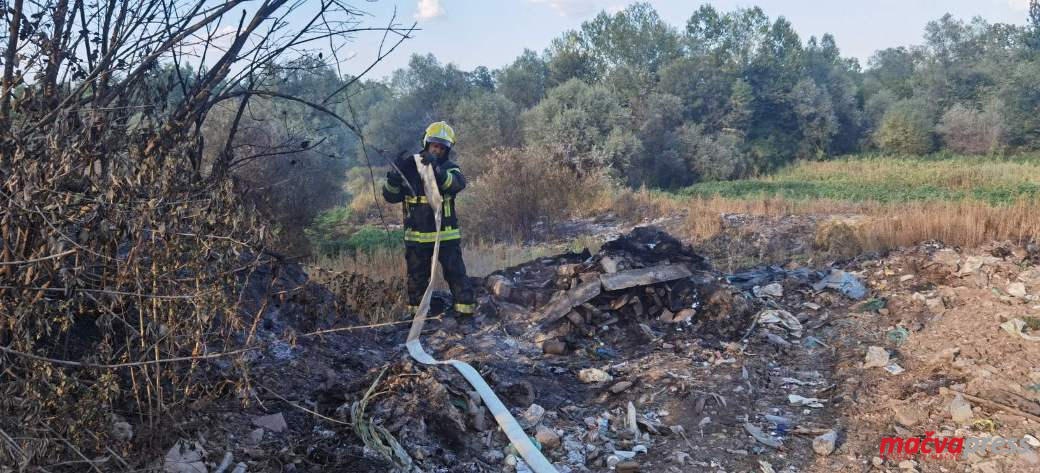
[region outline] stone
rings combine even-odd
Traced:
[[[610,391],[615,394],[620,393],[630,388],[634,383],[630,381],[621,381],[617,383],[610,387]]]
[[[505,454],[501,451],[492,449],[484,452],[481,456],[483,460],[487,463],[494,465],[503,462],[505,458]]]
[[[831,430],[823,434],[814,438],[812,444],[814,450],[818,455],[825,456],[830,455],[835,450],[837,439],[837,431]]]
[[[564,341],[556,339],[550,340],[544,342],[542,346],[543,351],[545,354],[556,355],[562,355],[566,353],[566,345]]]
[[[528,409],[524,412],[518,420],[522,427],[526,428],[530,428],[540,424],[546,412],[544,408],[537,404],[531,404]]]
[[[264,428],[273,432],[279,433],[289,429],[282,413],[278,413],[265,416],[257,417],[252,420],[253,425]]]
[[[918,409],[913,406],[904,404],[902,405],[892,405],[894,416],[896,422],[906,427],[912,427],[918,424],[921,420],[922,415],[919,409]]]
[[[941,298],[935,297],[937,298],[932,298],[926,299],[925,304],[931,313],[936,314],[940,314],[945,311],[946,307]]]
[[[917,464],[915,461],[911,460],[904,460],[899,463],[898,466],[901,469],[907,470],[914,469],[916,468]]]
[[[905,274],[907,275],[902,275],[899,279],[900,282],[906,282],[911,280],[914,279],[914,275],[910,274]]]
[[[864,368],[884,367],[888,365],[890,360],[890,355],[883,347],[873,346],[869,346],[865,357]]]
[[[674,318],[674,313],[667,309],[664,309],[659,316],[659,320],[666,323],[672,323]]]
[[[618,270],[618,262],[613,258],[609,256],[605,256],[600,260],[600,264],[603,269],[605,273],[616,273]]]
[[[187,442],[180,439],[167,453],[165,457],[164,466],[165,473],[208,473],[208,469],[203,460],[206,453],[197,442]]]
[[[960,394],[956,394],[954,398],[949,405],[949,412],[954,421],[964,423],[969,421],[973,418],[972,407],[970,403],[966,400]]]
[[[606,382],[612,381],[613,377],[608,373],[602,370],[595,368],[587,368],[581,370],[578,375],[579,380],[587,384]]]
[[[879,468],[883,466],[884,462],[884,460],[880,457],[874,456],[871,460],[872,465]]]
[[[773,297],[778,298],[783,296],[783,287],[778,283],[772,283],[763,287],[757,286],[753,287],[752,292],[757,297]]]
[[[1027,294],[1025,285],[1021,282],[1015,282],[1008,285],[1007,289],[1007,293],[1012,296],[1018,298],[1025,298]]]
[[[542,446],[545,451],[554,450],[559,447],[561,442],[558,434],[553,430],[543,425],[539,425],[536,430],[535,437]]]
[[[1000,473],[1001,471],[996,462],[992,461],[987,461],[985,462],[981,462],[973,465],[974,470],[983,473]]]

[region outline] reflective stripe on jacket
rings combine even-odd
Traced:
[[[404,219],[405,241],[406,245],[432,245],[437,237],[434,213],[427,200],[424,187],[413,157],[410,156],[399,160],[395,163],[410,186],[419,195],[411,195],[408,186],[395,187],[384,182],[383,193],[384,199],[391,203],[402,203]],[[444,199],[443,209],[439,209],[443,215],[440,236],[441,242],[453,242],[461,238],[455,206],[455,196],[465,188],[466,180],[461,170],[457,165],[446,158],[442,158],[436,163],[437,170],[438,186]]]

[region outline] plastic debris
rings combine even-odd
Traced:
[[[897,346],[900,346],[908,340],[910,335],[909,331],[905,328],[901,327],[898,327],[892,330],[891,330],[886,333],[888,340]]]
[[[1023,330],[1027,325],[1025,321],[1019,318],[1014,318],[1000,325],[1000,327],[1008,333],[1012,335],[1018,336],[1026,340],[1035,341],[1040,341],[1040,337],[1026,334]]]
[[[833,289],[838,291],[846,296],[855,300],[861,300],[866,296],[867,292],[866,288],[858,278],[850,273],[841,270],[833,269],[829,274],[820,281],[813,285],[814,290],[819,291],[826,289]]]
[[[779,327],[786,331],[794,338],[801,338],[803,331],[803,327],[796,317],[787,311],[774,309],[762,311],[758,316],[758,323],[767,326]]]
[[[759,428],[749,423],[745,422],[743,426],[748,433],[758,442],[775,449],[782,447],[782,443],[781,441],[770,436],[765,433]]]
[[[809,398],[794,394],[790,394],[788,397],[790,405],[805,406],[817,408],[822,408],[825,400],[816,398]]]

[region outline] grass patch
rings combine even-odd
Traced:
[[[950,201],[973,200],[994,205],[1007,205],[1019,200],[1040,198],[1040,155],[1027,155],[1008,158],[987,158],[941,155],[922,157],[897,157],[853,156],[820,162],[801,162],[788,167],[771,176],[735,181],[700,183],[680,191],[682,195],[704,197],[719,196],[725,198],[742,199],[774,197],[792,200],[818,200],[822,199],[864,202],[895,203],[921,201]]]

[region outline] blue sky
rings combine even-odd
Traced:
[[[378,1],[355,1],[354,5],[372,14],[366,21],[371,24],[388,21],[396,6],[400,23],[407,24],[417,20],[421,29],[371,72],[369,78],[380,78],[405,65],[411,54],[433,53],[443,62],[452,62],[466,71],[482,64],[493,69],[509,63],[526,48],[541,51],[557,36],[564,31],[577,28],[600,11],[615,11],[633,2],[624,0],[382,0]],[[990,22],[1025,24],[1029,0],[877,0],[855,1],[761,0],[749,1],[718,0],[709,2],[721,11],[758,5],[772,18],[785,15],[805,41],[810,35],[834,34],[843,55],[860,58],[862,65],[875,50],[921,43],[925,24],[948,13],[963,19],[980,16]],[[362,34],[349,49],[355,56],[342,67],[344,73],[359,73],[373,60],[380,40],[375,34]],[[703,1],[649,0],[661,16],[672,25],[681,28]]]

